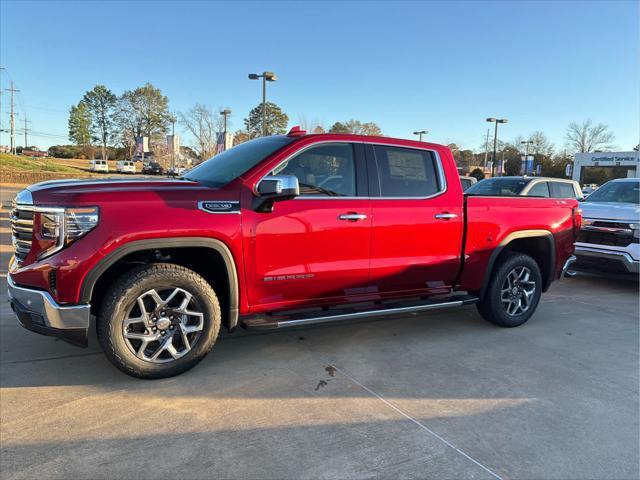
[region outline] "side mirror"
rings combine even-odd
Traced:
[[[292,175],[277,175],[273,176],[267,176],[260,182],[257,189],[260,196],[294,197],[299,195],[299,182],[297,177]]]
[[[253,206],[254,210],[258,212],[267,213],[273,211],[273,206],[276,201],[288,200],[294,198],[300,194],[299,183],[298,178],[293,175],[274,175],[263,178],[257,186],[258,197],[254,199]]]

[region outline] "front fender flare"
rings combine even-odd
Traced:
[[[115,263],[129,254],[139,251],[172,248],[188,248],[192,247],[211,248],[221,255],[227,271],[229,288],[229,328],[233,329],[238,323],[239,310],[239,284],[235,261],[231,252],[225,243],[216,239],[205,237],[178,237],[174,238],[163,238],[133,241],[118,248],[104,256],[84,278],[80,290],[80,303],[89,303],[92,297],[94,288],[101,276]]]

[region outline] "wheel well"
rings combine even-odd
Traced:
[[[552,245],[547,236],[539,236],[537,237],[530,237],[514,239],[505,246],[498,256],[498,261],[508,252],[515,252],[525,254],[533,258],[536,262],[541,272],[543,287],[543,291],[547,290],[551,282],[551,276],[553,269],[553,254]]]
[[[486,290],[496,266],[503,257],[509,252],[516,252],[528,255],[534,259],[540,268],[542,279],[542,290],[547,291],[553,279],[555,260],[555,246],[553,237],[551,233],[542,231],[528,232],[523,231],[521,232],[516,232],[506,239],[506,243],[504,243],[493,252],[486,269],[481,289],[478,297],[483,298]]]
[[[219,300],[222,314],[222,322],[225,327],[230,328],[230,291],[229,275],[224,259],[220,253],[214,249],[205,247],[185,247],[181,248],[167,248],[142,250],[133,252],[119,259],[100,275],[93,288],[90,301],[92,314],[96,315],[99,311],[105,295],[109,289],[121,275],[132,269],[141,265],[147,265],[155,262],[172,263],[181,265],[194,271],[200,275],[212,286]]]

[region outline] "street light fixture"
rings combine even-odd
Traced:
[[[422,138],[424,134],[425,135],[429,133],[428,131],[424,130],[420,131],[414,131],[413,134],[415,135],[419,135],[419,141],[422,142]]]
[[[495,123],[494,139],[493,152],[493,159],[491,171],[492,176],[494,176],[496,164],[496,157],[497,139],[498,123],[508,123],[508,119],[505,118],[501,119],[490,117],[485,120],[490,123]]]
[[[276,75],[272,72],[264,72],[261,75],[253,73],[248,75],[249,80],[257,80],[261,77],[263,81],[262,84],[262,136],[266,136],[266,81],[273,82],[277,80]]]

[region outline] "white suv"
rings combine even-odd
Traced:
[[[578,261],[571,267],[577,270],[600,272],[639,274],[640,259],[640,178],[625,178],[610,181],[596,190],[581,203],[583,222],[576,244],[575,253]]]

